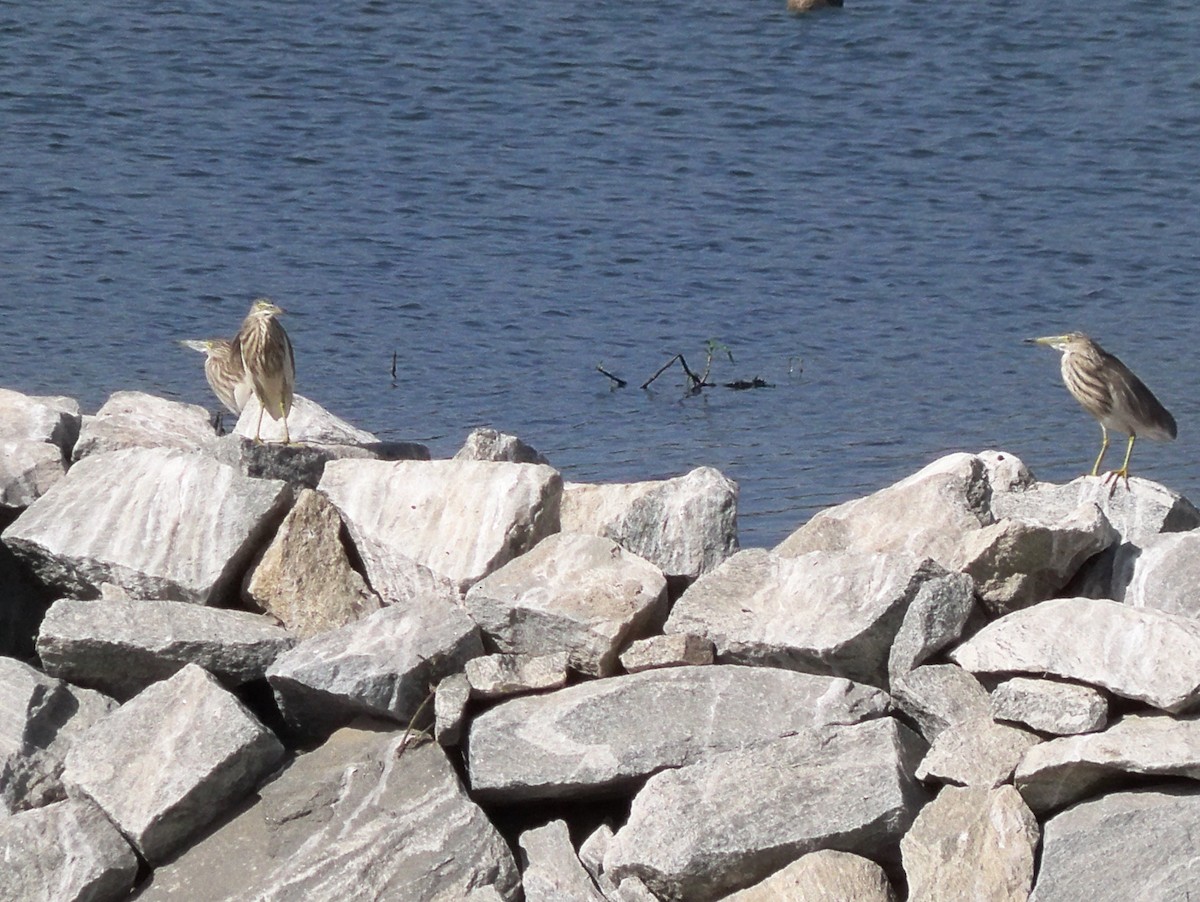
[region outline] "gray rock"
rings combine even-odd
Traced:
[[[626,788],[657,770],[693,763],[719,751],[761,744],[796,731],[807,732],[833,724],[849,724],[884,715],[889,701],[882,691],[841,679],[772,669],[714,665],[662,669],[578,684],[547,695],[521,697],[498,705],[475,718],[470,729],[468,768],[477,797],[508,801],[575,797],[607,793]]]
[[[1122,600],[1129,577],[1128,564],[1139,555],[1141,548],[1159,534],[1188,531],[1200,527],[1200,512],[1186,499],[1156,483],[1136,478],[1112,491],[1100,480],[1085,476],[1065,485],[1039,483],[1022,491],[994,494],[992,505],[997,517],[1033,517],[1045,520],[1061,518],[1082,504],[1096,504],[1119,534],[1118,542],[1086,563],[1064,593],[1090,597]]]
[[[564,488],[562,508],[562,531],[603,535],[657,566],[670,578],[691,580],[715,568],[738,549],[736,511],[738,491],[736,483],[710,467],[700,467],[683,476],[661,481],[602,485],[569,484]]]
[[[341,538],[342,520],[337,510],[323,494],[304,488],[272,541],[246,578],[245,594],[254,606],[276,618],[296,636],[307,638],[345,625],[379,610],[383,604],[350,563]]]
[[[992,714],[995,719],[1023,724],[1041,733],[1069,735],[1102,730],[1107,722],[1108,702],[1105,695],[1092,687],[1050,680],[1018,677],[999,684],[991,695]]]
[[[477,657],[465,663],[465,675],[474,698],[493,699],[562,687],[566,684],[569,674],[569,657],[565,651],[544,655],[521,655],[499,654]]]
[[[1200,622],[1176,615],[1137,609],[1108,600],[1066,598],[1051,600],[1008,615],[992,623],[950,653],[953,660],[974,673],[1029,673],[1054,676],[1103,688],[1116,695],[1141,701],[1172,713],[1184,710],[1200,702]]]
[[[975,580],[983,604],[994,617],[1043,601],[1057,594],[1075,575],[1084,562],[1114,543],[1119,536],[1097,505],[1088,503],[1057,521],[1043,522],[1026,519],[1003,519],[964,536],[957,567]]]
[[[231,466],[244,475],[256,478],[279,479],[297,487],[317,488],[327,463],[334,460],[430,460],[429,447],[413,442],[378,442],[366,444],[313,443],[309,441],[290,443],[257,443],[236,433],[222,437],[213,448],[211,452],[216,459]]]
[[[952,725],[974,719],[987,718],[991,712],[988,693],[974,676],[955,664],[922,665],[892,682],[891,692],[896,707],[914,721],[924,738],[931,742]]]
[[[940,902],[957,899],[978,902],[1026,902],[1033,883],[1035,852],[1041,834],[1036,820],[1012,785],[992,789],[944,787],[933,802],[924,807],[901,842],[904,869],[909,882],[909,902]]]
[[[891,647],[888,660],[889,682],[893,682],[914,669],[946,647],[959,639],[970,615],[975,608],[975,584],[970,577],[960,572],[934,577],[921,584],[915,596],[909,605]]]
[[[696,666],[712,664],[714,660],[714,647],[712,641],[704,637],[685,634],[672,634],[654,636],[635,641],[620,655],[619,659],[623,668],[630,673],[657,668],[679,666]]]
[[[789,558],[761,549],[746,549],[691,586],[675,604],[664,631],[705,636],[714,642],[719,660],[837,675],[886,687],[889,653],[906,613],[925,582],[946,575],[937,565],[914,556],[819,552]]]
[[[344,627],[307,639],[278,658],[266,673],[284,717],[295,730],[307,734],[324,734],[362,714],[380,716],[407,725],[442,678],[462,670],[466,660],[483,653],[478,628],[461,609],[434,595],[408,607],[388,607]]]
[[[993,450],[984,450],[976,455],[984,466],[993,496],[999,493],[1022,491],[1036,484],[1036,479],[1021,460],[1011,453]],[[1010,513],[999,513],[998,517],[1010,516]]]
[[[277,656],[293,646],[297,639],[263,616],[247,612],[212,608],[172,601],[91,600],[61,599],[53,604],[42,623],[36,646],[46,673],[97,690],[124,701],[156,681],[168,678],[188,663],[199,664],[231,689],[261,677]]]
[[[605,871],[612,879],[639,876],[652,891],[664,898],[706,902],[759,881],[806,852],[832,847],[861,854],[892,855],[924,799],[911,777],[913,763],[924,747],[919,737],[888,717],[852,726],[801,732],[756,748],[732,751],[651,777],[633,801],[628,822],[617,833],[605,858]]]
[[[923,781],[954,784],[972,787],[992,788],[1008,781],[1027,751],[1040,741],[1036,735],[1012,725],[1000,724],[986,716],[953,724],[939,734],[917,769],[916,776]]]
[[[312,400],[296,394],[287,421],[287,428],[293,443],[304,443],[322,445],[370,445],[379,442],[377,437],[339,418]],[[247,439],[254,439],[262,408],[255,397],[251,397],[242,412],[235,427],[234,434]],[[282,420],[273,420],[268,416],[262,416],[260,436],[264,443],[282,443],[284,439],[284,424]]]
[[[1124,716],[1102,733],[1057,738],[1033,747],[1026,753],[1015,774],[1016,786],[1032,810],[1039,815],[1069,805],[1106,787],[1121,782],[1130,774],[1165,777],[1172,776],[1200,780],[1200,720],[1193,718],[1178,719],[1160,714],[1133,714]]]
[[[652,625],[661,624],[667,613],[666,579],[658,568],[603,537],[573,533],[559,533],[547,537],[536,546],[475,584],[466,595],[466,608],[492,647],[505,654],[543,655],[567,650],[571,667],[582,673],[600,677],[616,672],[618,652],[629,639],[645,633]]]
[[[571,842],[566,821],[556,820],[537,828],[525,831],[519,839],[524,865],[522,881],[526,902],[605,902],[604,897],[595,886],[576,854]]]
[[[448,604],[462,606],[463,594],[456,584],[402,553],[394,546],[362,533],[351,523],[347,527],[371,588],[385,605],[405,607],[423,603],[424,599],[435,596]]]
[[[660,902],[659,897],[650,891],[643,881],[636,876],[628,876],[620,881],[613,898],[618,902]]]
[[[723,902],[894,902],[895,897],[883,868],[872,860],[849,853],[827,849],[806,854],[754,886],[734,893],[724,898]]]
[[[991,492],[988,476],[990,463],[977,455],[957,453],[939,459],[908,478],[868,496],[821,511],[775,548],[781,556],[794,557],[814,551],[852,551],[872,553],[905,553],[930,558],[949,570],[957,570],[964,536],[994,522],[988,503]]]
[[[1117,599],[1134,607],[1158,610],[1200,620],[1200,530],[1154,536],[1146,539],[1138,554],[1122,556],[1113,567],[1123,578],[1116,580],[1122,591]]]
[[[341,729],[315,750],[297,757],[276,779],[262,788],[254,804],[182,854],[174,863],[156,869],[151,883],[139,896],[140,902],[241,902],[250,898],[260,902],[373,902],[377,900],[410,900],[414,902],[516,902],[520,897],[518,870],[507,845],[462,788],[450,763],[435,743],[403,745],[403,735],[362,729]]]
[[[578,856],[585,869],[593,879],[598,881],[603,872],[603,858],[611,844],[614,835],[611,827],[606,823],[596,828],[583,842],[580,846]]]
[[[0,899],[24,902],[104,902],[125,898],[134,884],[139,864],[133,850],[99,808],[88,802],[71,800],[59,802],[0,820],[0,860],[5,864],[0,870]]]
[[[319,485],[341,512],[357,545],[361,536],[403,550],[407,556],[464,589],[536,545],[542,538],[559,530],[559,504],[563,485],[559,474],[548,466],[477,461],[439,461],[330,461]]]
[[[1200,512],[1185,498],[1156,483],[1138,478],[1131,478],[1128,490],[1123,484],[1113,491],[1100,480],[1084,475],[1065,485],[1039,482],[1020,491],[996,492],[990,501],[996,518],[1027,518],[1046,522],[1060,520],[1083,505],[1092,504],[1098,506],[1119,534],[1122,542],[1140,545],[1158,533],[1186,531],[1200,527]]]
[[[454,460],[481,460],[548,465],[549,461],[533,448],[517,437],[484,427],[480,427],[473,430],[467,438],[463,446],[454,456]]]
[[[9,658],[0,658],[0,817],[7,813],[46,804],[64,796],[61,778],[64,756],[80,735],[116,707],[115,701],[98,693],[72,686],[49,676],[22,662]]]
[[[128,450],[88,457],[73,466],[66,477],[21,514],[3,533],[4,543],[29,562],[44,582],[70,595],[97,597],[101,583],[117,584],[134,597],[214,604],[230,598],[251,555],[281,520],[291,500],[291,491],[284,483],[250,479],[202,454],[156,448]]]
[[[69,398],[31,396],[0,388],[0,508],[14,509],[27,507],[63,478],[80,429],[81,417],[78,403]]]
[[[119,391],[110,396],[94,416],[84,418],[72,457],[76,461],[91,455],[140,447],[172,448],[188,451],[205,451],[215,446],[217,439],[207,411],[203,407],[174,401],[137,391]]]
[[[156,683],[91,728],[75,742],[66,757],[63,779],[71,794],[95,801],[150,864],[164,860],[193,834],[219,816],[225,806],[241,800],[280,760],[285,752],[280,742],[210,675],[196,665],[187,665],[170,679]]]
[[[1189,898],[1200,884],[1200,869],[1196,854],[1196,836],[1200,834],[1200,793],[1165,787],[1110,794],[1075,805],[1044,822],[1041,860],[1032,902],[1176,902]]]
[[[466,718],[466,710],[470,697],[471,688],[465,674],[452,674],[440,680],[435,691],[434,705],[435,715],[434,735],[439,744],[449,747],[458,745],[462,737]]]

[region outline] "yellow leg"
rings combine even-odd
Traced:
[[[287,414],[281,401],[280,410],[282,416],[285,433],[285,444],[290,444],[290,435],[287,422]]]
[[[1090,474],[1094,477],[1098,475],[1101,463],[1109,447],[1110,440],[1105,426],[1101,423],[1102,432],[1103,436],[1101,449]]]
[[[257,443],[261,443],[260,433],[263,414],[263,409],[260,404],[260,412],[256,428],[256,432],[254,440]]]
[[[1124,479],[1127,490],[1129,477],[1128,470],[1132,451],[1136,436],[1131,434],[1128,441],[1125,457],[1121,468],[1106,474],[1105,481],[1112,480],[1112,486],[1110,490],[1110,497],[1115,488],[1116,484],[1120,479]]]

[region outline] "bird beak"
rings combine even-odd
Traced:
[[[1024,339],[1024,343],[1029,344],[1034,344],[1046,346],[1052,346],[1060,340],[1061,336],[1046,336],[1048,337],[1030,338]]]
[[[207,350],[206,342],[199,340],[179,340],[179,344],[183,347],[206,354]]]

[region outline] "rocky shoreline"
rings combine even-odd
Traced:
[[[253,401],[231,436],[217,437],[203,408],[121,392],[90,417],[72,400],[0,393],[0,900],[588,900],[592,902],[826,900],[1179,899],[1200,888],[1193,841],[1200,814],[1200,510],[1162,486],[1135,478],[1111,491],[1096,478],[1047,485],[1008,453],[950,454],[876,494],[823,511],[773,549],[738,549],[735,483],[707,467],[660,482],[574,485],[519,439],[480,429],[452,460],[433,460],[420,444],[383,443],[298,396],[289,423],[294,445],[252,444]]]

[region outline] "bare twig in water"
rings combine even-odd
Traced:
[[[689,392],[695,393],[705,386],[710,385],[703,377],[697,376],[688,365],[682,353],[677,353],[640,387],[645,389],[677,361],[678,361],[691,382]]]
[[[393,353],[390,372],[392,383],[392,387],[396,387],[397,359],[397,353],[395,350]]]
[[[626,380],[621,379],[608,371],[602,365],[597,365],[596,369],[615,383],[615,387],[620,388],[624,388],[627,384]]]

